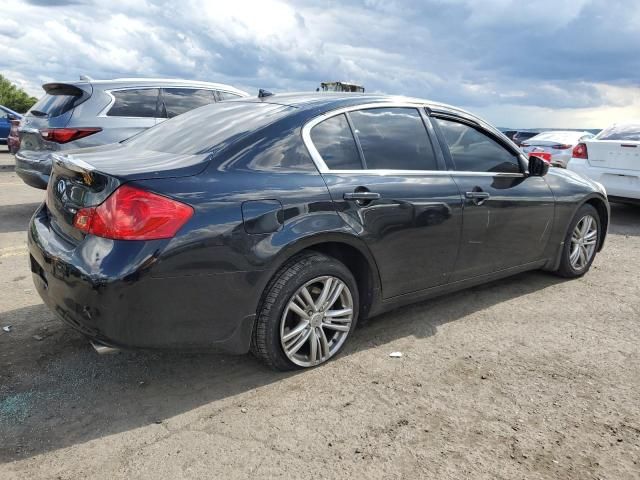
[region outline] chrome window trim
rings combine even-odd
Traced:
[[[515,178],[522,178],[527,175],[521,173],[495,172],[476,172],[466,171],[444,170],[416,170],[372,169],[361,169],[359,170],[328,170],[322,173],[328,174],[355,175],[398,176],[396,175],[411,176],[448,176],[452,175],[459,176],[473,176],[492,177]]]
[[[338,115],[358,110],[381,108],[412,108],[419,109],[430,108],[427,104],[415,102],[379,102],[377,103],[368,103],[339,108],[320,115],[308,121],[302,128],[302,135],[303,141],[316,167],[321,174],[348,174],[390,176],[401,175],[424,176],[422,175],[443,176],[453,175],[464,176],[501,177],[512,178],[523,178],[527,175],[523,173],[491,172],[456,171],[454,170],[417,170],[383,169],[337,170],[333,170],[328,167],[317,150],[311,138],[311,129],[323,121]]]

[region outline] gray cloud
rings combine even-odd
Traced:
[[[363,0],[359,2],[320,0],[282,2],[278,0],[218,2],[204,0],[131,2],[116,0],[110,2],[30,0],[31,5],[10,0],[0,21],[0,35],[12,39],[6,52],[0,58],[0,71],[33,90],[45,80],[77,78],[81,72],[100,79],[122,76],[170,76],[223,82],[250,89],[262,87],[274,90],[313,90],[321,80],[341,79],[364,83],[368,90],[430,98],[481,110],[506,105],[553,109],[582,109],[624,106],[624,95],[610,95],[608,88],[638,88],[640,67],[640,13],[635,0],[540,0],[526,3],[515,0],[427,0],[423,1]]]

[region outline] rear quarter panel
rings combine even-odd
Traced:
[[[278,125],[267,129],[240,142],[229,151],[213,160],[202,174],[180,179],[146,180],[135,183],[178,199],[193,206],[196,213],[179,234],[167,244],[153,269],[153,276],[163,277],[173,275],[205,276],[226,272],[243,272],[242,288],[246,299],[244,307],[247,315],[255,312],[262,292],[273,275],[297,251],[320,242],[337,241],[354,244],[355,248],[366,249],[350,227],[346,225],[337,213],[327,188],[304,146],[299,129],[295,127]],[[276,212],[278,224],[270,232],[252,233],[243,220],[243,206],[252,201],[257,205],[282,205]],[[265,208],[265,215],[274,216],[273,208]],[[269,218],[265,225],[273,225],[273,218]],[[252,209],[244,208],[245,216]]]

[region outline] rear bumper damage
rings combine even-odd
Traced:
[[[159,278],[153,276],[153,265],[158,259],[153,254],[161,249],[161,244],[149,245],[150,242],[116,241],[90,236],[80,246],[69,243],[55,232],[48,221],[47,208],[43,205],[32,218],[28,234],[28,242],[32,275],[36,289],[47,306],[66,323],[92,340],[101,347],[116,349],[156,349],[217,350],[233,353],[246,353],[249,348],[255,313],[245,289],[247,272],[235,272],[212,275],[187,275]],[[114,257],[120,257],[117,262],[110,262]]]

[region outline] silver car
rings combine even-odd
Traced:
[[[230,86],[215,83],[167,79],[133,79],[95,80],[82,76],[80,81],[74,82],[47,83],[42,86],[46,93],[25,115],[19,127],[20,147],[15,156],[16,172],[24,182],[33,187],[46,189],[51,169],[50,152],[89,147],[119,142],[167,119],[204,105],[228,99],[248,96],[247,93]]]
[[[521,142],[521,149],[529,156],[534,155],[539,157],[556,167],[566,168],[568,163],[571,158],[574,147],[579,143],[587,139],[591,139],[594,135],[585,131],[546,131]]]

